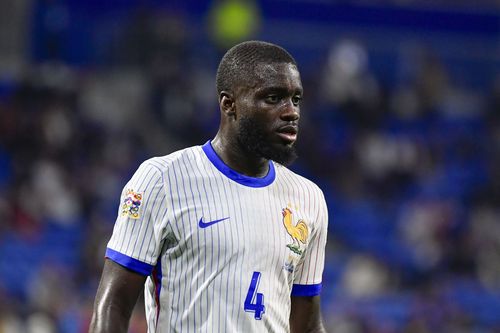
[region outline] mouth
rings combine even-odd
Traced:
[[[286,125],[277,129],[276,131],[278,135],[281,139],[289,144],[293,143],[296,141],[298,132],[298,127],[295,125]]]

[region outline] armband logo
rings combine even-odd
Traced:
[[[125,194],[125,196],[121,208],[121,216],[126,216],[133,219],[138,219],[140,216],[139,211],[142,201],[143,195],[142,193],[138,193],[131,189],[128,189]]]

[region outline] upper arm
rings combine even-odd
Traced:
[[[94,310],[91,328],[91,332],[126,332],[129,319],[138,297],[142,290],[147,276],[151,274],[159,259],[167,223],[166,214],[168,206],[163,175],[159,168],[151,162],[145,162],[139,168],[124,188],[121,195],[118,214],[110,241],[107,246],[105,263],[94,306]]]
[[[315,193],[315,199],[318,208],[315,216],[311,217],[312,230],[311,235],[308,241],[306,249],[296,269],[293,282],[292,296],[314,296],[319,295],[322,285],[322,277],[324,266],[326,244],[328,228],[328,210],[322,192],[318,190]]]
[[[90,332],[126,332],[131,314],[137,301],[139,295],[143,289],[146,277],[145,276],[130,270],[106,258],[94,305],[94,310],[90,330]]]
[[[292,333],[303,332],[325,332],[321,318],[320,303],[320,293],[322,285],[322,277],[324,265],[328,223],[328,210],[322,192],[318,190],[316,197],[319,206],[310,240],[301,262],[297,268],[297,273],[294,278],[294,283],[291,295],[291,302],[290,325]]]
[[[323,325],[321,316],[320,305],[320,296],[291,296],[291,306],[290,323],[291,333],[322,332],[326,332]]]
[[[162,171],[151,161],[144,162],[125,186],[121,194],[119,210],[112,235],[107,246],[106,256],[119,264],[144,275],[149,275],[158,261],[165,236],[168,223],[167,215],[169,204],[165,189],[165,182]]]

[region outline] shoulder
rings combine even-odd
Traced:
[[[282,181],[287,182],[291,182],[296,184],[301,187],[306,188],[317,195],[320,198],[324,199],[324,194],[320,187],[315,183],[307,178],[303,176],[298,174],[284,166],[278,163],[273,162],[278,176]]]
[[[199,161],[192,161],[200,158],[200,152],[202,152],[201,146],[194,146],[179,150],[167,155],[154,157],[148,159],[141,163],[130,180],[129,182],[141,184],[145,183],[149,184],[168,183],[169,175],[176,174],[187,176],[185,170],[189,170],[191,165],[196,165]]]
[[[314,222],[315,227],[319,226],[318,230],[323,227],[326,228],[328,223],[328,209],[324,194],[320,187],[315,183],[307,178],[298,174],[282,165],[275,163],[276,172],[280,182],[282,182],[284,188],[288,188],[296,195],[302,196],[306,209],[311,215],[309,216]]]
[[[139,169],[156,169],[160,173],[164,173],[170,169],[176,167],[180,164],[184,164],[192,162],[197,159],[201,157],[202,150],[201,146],[193,146],[191,147],[185,148],[171,153],[167,155],[154,157],[150,158],[146,160],[140,165]]]

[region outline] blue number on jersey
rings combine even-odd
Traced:
[[[257,293],[257,289],[259,284],[261,273],[259,272],[254,272],[251,281],[247,294],[244,304],[244,310],[247,312],[255,312],[255,320],[262,320],[262,314],[265,313],[264,299],[264,295],[261,293]]]

